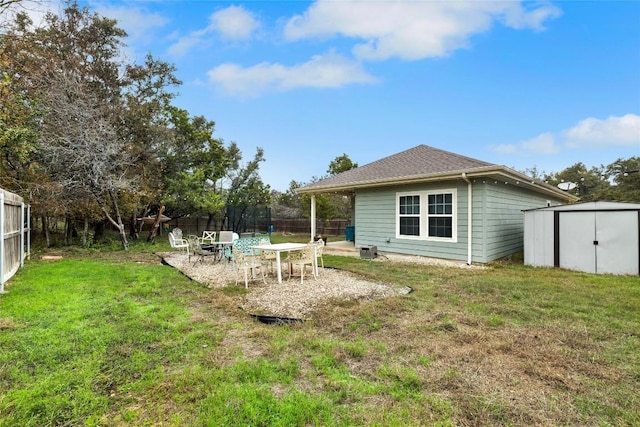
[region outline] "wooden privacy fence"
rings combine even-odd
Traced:
[[[310,233],[310,219],[280,219],[272,218],[271,224],[259,223],[254,228],[253,224],[240,230],[232,230],[240,233],[250,232],[263,233],[267,233],[271,231],[278,233],[294,233],[299,234]],[[169,230],[175,227],[181,228],[185,234],[192,234],[201,235],[203,230],[207,227],[207,218],[184,217],[171,220],[164,224],[165,229]],[[330,236],[345,236],[345,227],[350,224],[350,220],[340,219],[334,220],[317,220],[316,225],[316,232],[323,235]],[[215,226],[212,229],[216,230],[219,228]],[[272,230],[270,225],[273,226]]]
[[[30,254],[30,206],[26,205],[21,197],[13,193],[0,189],[0,293],[5,293],[4,287],[5,283],[23,266],[25,258],[28,258]]]

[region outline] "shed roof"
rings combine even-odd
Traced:
[[[640,210],[640,203],[609,201],[590,201],[588,202],[582,202],[569,205],[564,205],[547,207],[525,210],[525,212],[536,211],[615,211],[620,211],[627,210],[636,211]]]
[[[481,177],[529,186],[536,191],[546,193],[567,201],[574,201],[578,198],[557,188],[533,179],[506,167],[475,159],[426,145],[418,146],[327,178],[297,189],[298,193],[349,192],[357,189],[393,185],[457,179],[461,179],[463,175],[468,178]]]

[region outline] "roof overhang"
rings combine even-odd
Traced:
[[[436,182],[456,180],[465,178],[491,180],[509,185],[518,185],[535,192],[545,194],[572,203],[578,201],[579,197],[570,194],[556,187],[534,179],[504,166],[493,165],[484,167],[431,174],[404,176],[333,184],[329,183],[322,185],[322,181],[308,186],[295,189],[299,194],[351,193],[362,189]]]

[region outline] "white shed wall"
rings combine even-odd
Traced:
[[[554,212],[550,211],[535,210],[525,212],[524,221],[524,261],[526,265],[554,267]]]
[[[640,204],[634,204],[618,202],[589,202],[581,204],[544,208],[525,212],[525,264],[536,266],[556,266],[568,269],[593,273],[625,274],[640,275]]]

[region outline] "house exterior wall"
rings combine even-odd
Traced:
[[[528,190],[515,184],[508,184],[487,180],[475,182],[484,188],[478,191],[474,186],[474,197],[482,198],[479,204],[482,210],[482,214],[477,216],[482,223],[478,234],[474,233],[474,241],[478,241],[482,248],[482,256],[478,247],[474,252],[474,260],[485,263],[522,251],[524,247],[524,210],[545,207],[549,204],[554,205],[562,204],[560,200],[550,198]]]
[[[359,190],[356,194],[355,205],[355,243],[356,247],[375,245],[379,251],[411,255],[417,255],[465,261],[467,257],[467,184],[461,180],[432,184],[386,187],[378,189]],[[457,215],[456,219],[457,233],[457,241],[450,242],[404,239],[396,237],[396,198],[398,193],[429,191],[456,190],[457,195],[456,200]]]
[[[468,185],[463,179],[453,181],[358,190],[355,199],[355,247],[375,245],[378,251],[411,255],[416,255],[463,261],[468,260]],[[546,206],[548,201],[553,205],[560,203],[524,189],[513,184],[496,183],[492,181],[476,179],[471,182],[473,187],[472,262],[485,263],[523,250],[524,216],[523,210]],[[405,193],[455,190],[456,200],[456,237],[454,241],[439,241],[412,239],[397,236],[397,197],[399,193]]]

